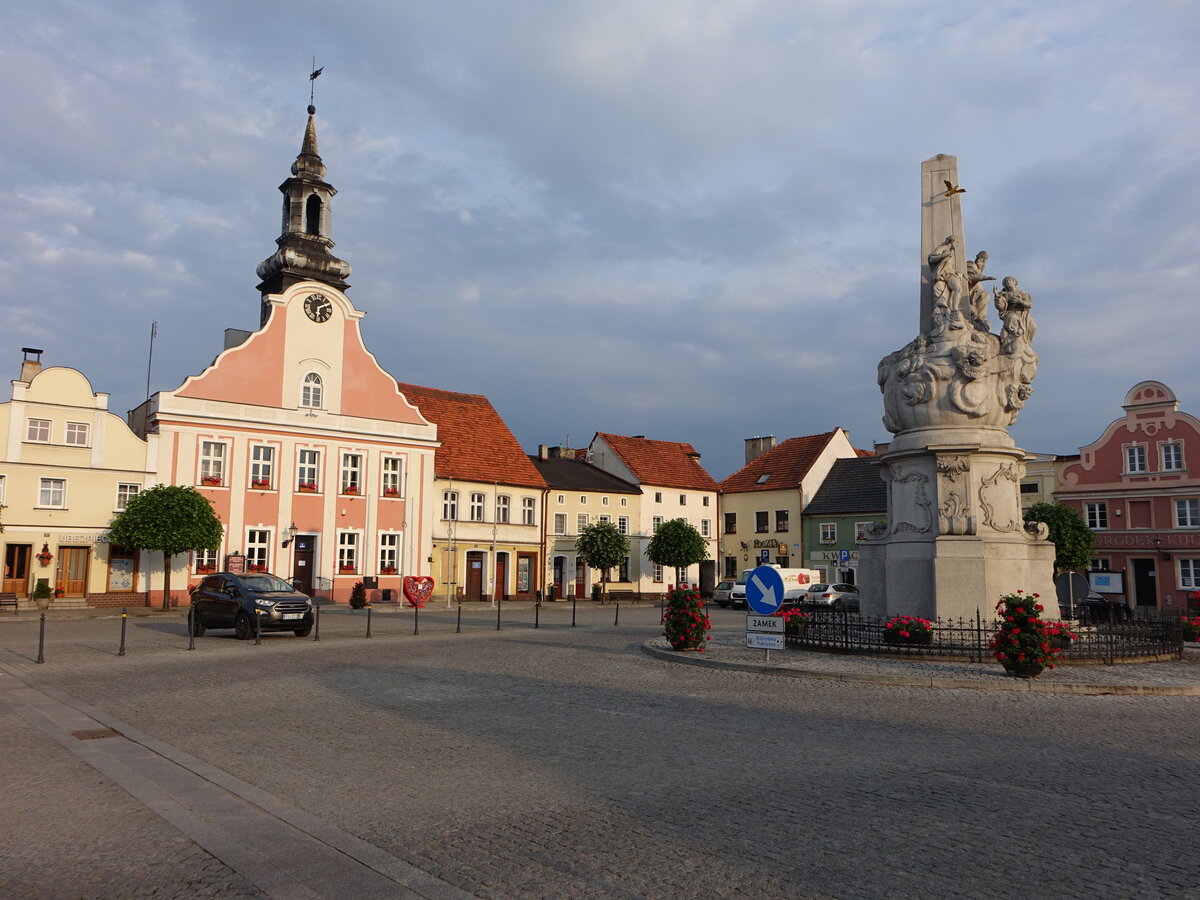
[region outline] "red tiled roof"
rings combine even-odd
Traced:
[[[717,491],[719,486],[699,462],[700,455],[689,443],[671,442],[597,432],[597,437],[602,438],[632,472],[641,484],[706,491]]]
[[[788,439],[750,462],[721,482],[720,489],[726,493],[779,490],[799,487],[801,481],[828,443],[836,435],[836,430],[825,433]]]
[[[440,478],[451,478],[464,481],[493,482],[507,485],[545,488],[545,482],[502,419],[485,396],[460,393],[398,382],[398,388],[421,412],[425,418],[437,425],[440,447],[435,450],[435,475]]]

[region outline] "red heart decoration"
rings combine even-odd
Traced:
[[[406,576],[403,580],[403,592],[410,605],[414,607],[424,607],[427,601],[432,594],[435,586],[434,580],[428,576]]]

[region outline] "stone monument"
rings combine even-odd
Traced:
[[[1057,617],[1053,577],[1054,548],[1042,523],[1023,523],[1019,489],[1027,455],[1013,443],[1007,429],[1030,396],[1039,358],[1031,347],[1035,331],[1031,298],[1010,275],[988,290],[986,251],[967,259],[956,157],[941,154],[922,163],[920,334],[909,344],[879,361],[877,379],[884,398],[884,425],[895,437],[877,459],[888,488],[888,522],[873,529],[859,549],[863,612],[867,615],[911,614],[929,618],[974,618],[977,610],[989,619],[1000,596],[1020,589],[1046,598],[1048,617]],[[988,317],[990,304],[997,309],[999,334],[992,333]]]

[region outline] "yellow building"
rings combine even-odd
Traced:
[[[158,438],[140,439],[121,418],[108,411],[108,394],[94,392],[88,380],[77,370],[64,367],[41,368],[40,350],[26,349],[20,378],[12,382],[11,400],[0,404],[0,435],[5,436],[0,456],[0,501],[4,506],[1,539],[4,563],[3,591],[26,599],[39,581],[46,580],[55,590],[54,607],[142,605],[145,599],[138,552],[110,546],[106,533],[113,516],[124,508],[128,498],[156,482],[153,466]]]

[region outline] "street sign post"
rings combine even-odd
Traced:
[[[774,615],[782,605],[784,593],[783,579],[778,570],[770,566],[760,566],[752,571],[746,583],[746,597],[749,610],[747,617],[747,647],[764,649],[767,661],[771,649],[783,650],[784,646],[784,622],[782,618]]]

